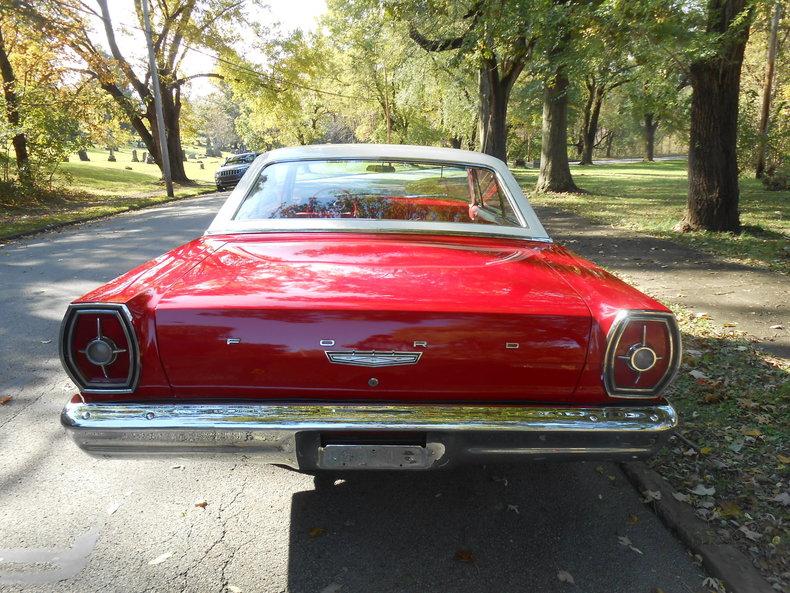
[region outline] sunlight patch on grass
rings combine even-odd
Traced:
[[[70,223],[88,220],[158,204],[168,200],[159,168],[155,164],[131,163],[132,154],[131,147],[115,151],[116,162],[107,162],[109,152],[104,150],[88,150],[90,161],[82,162],[74,154],[67,163],[62,163],[52,180],[51,189],[44,184],[41,190],[23,195],[0,195],[0,239]],[[175,198],[189,197],[212,191],[215,187],[213,181],[214,172],[225,158],[202,158],[185,162],[186,175],[194,181],[195,185],[175,186]],[[138,149],[138,158],[142,157],[143,150]],[[186,149],[188,154],[199,150]],[[200,160],[205,168],[200,169]]]
[[[755,179],[741,178],[741,220],[744,230],[740,235],[724,233],[678,233],[672,229],[684,214],[687,197],[686,161],[663,161],[654,163],[632,163],[611,165],[573,166],[572,171],[577,185],[590,192],[586,194],[538,194],[533,191],[538,172],[533,169],[518,169],[514,172],[534,204],[557,207],[573,212],[593,221],[617,227],[625,228],[672,240],[718,255],[752,265],[787,271],[790,254],[787,249],[790,232],[790,192],[769,192]]]

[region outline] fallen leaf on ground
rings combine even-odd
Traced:
[[[8,403],[13,399],[12,396],[0,396],[0,405],[4,405]]]
[[[206,508],[208,503],[205,499],[195,501],[194,506],[196,507],[205,509]]]
[[[700,454],[705,455],[709,455],[714,450],[710,447],[708,446],[704,446],[700,448]]]
[[[689,502],[690,498],[688,495],[678,492],[673,492],[672,495],[676,500],[683,502]]]
[[[148,562],[149,565],[157,565],[162,563],[172,556],[172,552],[167,552],[159,556]]]
[[[326,535],[327,531],[325,528],[319,527],[315,527],[310,529],[308,533],[310,538],[314,538],[313,539]]]
[[[698,484],[695,488],[689,491],[699,496],[712,496],[715,492],[715,487],[707,487],[702,484]]]
[[[717,593],[725,593],[726,591],[725,586],[721,580],[710,577],[706,577],[702,583],[704,587],[708,587]]]
[[[723,322],[723,327],[727,327],[730,328],[735,327],[738,325],[737,322],[725,322],[724,324]]]
[[[44,340],[40,341],[42,345],[43,344],[48,344],[52,342],[52,340],[50,339],[48,340]]]
[[[786,492],[782,492],[782,493],[776,496],[771,500],[778,502],[784,506],[790,506],[790,493]]]
[[[342,587],[343,586],[337,583],[332,583],[328,585],[328,586],[321,590],[321,593],[335,593],[341,589]]]
[[[638,524],[640,520],[638,516],[632,513],[628,515],[627,519],[627,523],[630,525],[634,525]]]
[[[107,514],[110,515],[114,514],[120,507],[122,503],[123,502],[114,502],[107,506],[106,509]]]
[[[652,491],[648,490],[642,493],[644,497],[643,500],[644,503],[648,503],[654,501],[661,500],[661,491]]]
[[[722,517],[729,518],[734,518],[738,517],[742,515],[742,510],[736,502],[732,501],[725,501],[719,504],[719,513]]]
[[[760,407],[759,404],[751,400],[741,398],[737,400],[739,406],[748,409],[755,409]]]
[[[519,511],[518,506],[516,505],[508,504],[507,506],[507,510],[515,512],[516,514],[520,514]]]
[[[242,589],[236,586],[230,584],[226,586],[229,593],[242,593]]]
[[[785,465],[790,464],[790,456],[779,453],[777,457],[780,463],[785,464]]]
[[[558,580],[566,583],[575,584],[573,576],[568,572],[563,570],[559,570],[557,574]]]
[[[753,531],[744,525],[739,528],[739,531],[745,535],[749,539],[752,541],[758,541],[762,536],[760,533]]]
[[[781,325],[777,324],[778,325],[774,325],[770,326],[770,329],[779,330],[783,329],[785,328]]]
[[[703,397],[703,402],[707,404],[718,403],[724,399],[723,394],[718,391],[714,391],[716,392],[706,393]]]
[[[620,544],[627,547],[638,554],[643,555],[643,552],[637,548],[633,546],[632,541],[626,536],[619,536],[618,539]]]
[[[473,563],[475,559],[473,554],[470,550],[466,549],[460,549],[455,552],[454,558],[459,561],[466,563]]]
[[[706,380],[710,378],[705,374],[700,371],[696,370],[692,370],[689,374],[694,378],[698,380]]]
[[[762,432],[759,429],[755,428],[751,428],[743,427],[740,432],[744,435],[747,436],[758,437],[762,436]]]

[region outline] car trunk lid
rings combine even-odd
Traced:
[[[266,235],[234,237],[190,271],[168,291],[156,309],[157,333],[163,364],[176,394],[184,398],[231,397],[326,400],[515,401],[570,401],[586,356],[591,321],[587,306],[546,261],[546,244],[491,238],[323,235]]]

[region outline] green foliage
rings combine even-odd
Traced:
[[[196,131],[209,139],[215,148],[226,149],[238,146],[241,140],[235,128],[235,123],[240,114],[239,106],[233,99],[231,90],[225,85],[221,85],[218,90],[193,102],[192,106]]]
[[[90,142],[82,132],[82,109],[86,104],[84,89],[87,83],[79,77],[75,80],[73,75],[54,50],[35,36],[31,29],[19,21],[7,19],[0,23],[16,81],[13,86],[20,120],[18,126],[13,126],[4,118],[0,119],[0,150],[6,155],[10,155],[11,138],[20,133],[25,135],[30,156],[29,170],[31,178],[40,182],[50,179],[57,168],[70,152],[83,148]],[[7,180],[13,170],[9,168],[11,157],[4,158],[4,176]],[[5,114],[7,109],[4,96],[0,94],[0,113]]]
[[[760,139],[759,124],[766,71],[766,61],[772,2],[760,7],[746,49],[742,71],[738,126],[738,164],[741,171],[752,171],[755,166]],[[778,181],[790,166],[790,56],[786,50],[790,37],[790,19],[786,13],[778,31],[779,49],[777,53],[773,85],[772,102],[766,139],[766,170],[774,181]]]

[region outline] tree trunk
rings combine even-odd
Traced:
[[[699,230],[740,232],[738,171],[736,146],[737,136],[738,104],[741,68],[751,20],[750,14],[743,20],[744,0],[711,0],[708,6],[708,33],[726,33],[717,56],[693,62],[690,67],[690,78],[692,89],[688,174],[689,184],[687,213],[676,229],[683,231]],[[732,24],[738,18],[740,23]]]
[[[486,60],[480,69],[479,78],[479,91],[480,103],[479,116],[480,138],[480,151],[505,161],[507,157],[507,130],[506,125],[508,102],[512,83],[499,77],[496,60]]]
[[[184,153],[180,133],[181,91],[179,85],[173,93],[167,92],[165,97],[163,97],[163,105],[169,105],[164,110],[166,133],[172,181],[184,185],[193,183],[186,175],[184,164]]]
[[[615,135],[613,131],[610,131],[607,138],[606,143],[606,157],[607,159],[611,158],[614,135]]]
[[[654,120],[654,113],[644,113],[645,139],[645,153],[644,160],[648,162],[654,162],[655,133],[658,126],[658,120]]]
[[[4,39],[0,30],[0,78],[2,79],[5,104],[6,119],[10,127],[17,131],[12,138],[19,179],[23,181],[28,181],[30,177],[29,162],[29,155],[27,145],[27,138],[25,134],[20,128],[19,99],[16,90],[16,77],[6,49]]]
[[[580,192],[579,188],[575,185],[570,171],[567,153],[567,119],[568,103],[567,92],[569,81],[561,67],[556,73],[553,79],[546,84],[544,94],[541,155],[539,176],[536,187],[536,191],[547,192]]]
[[[758,151],[755,170],[755,174],[758,179],[762,178],[765,170],[765,159],[772,90],[777,50],[777,36],[779,24],[782,14],[782,3],[776,2],[769,35],[767,60],[759,125],[759,137]]]
[[[162,104],[166,138],[168,149],[172,182],[184,185],[192,184],[191,180],[186,176],[183,160],[183,152],[181,141],[179,120],[181,107],[180,92],[165,85],[165,81],[160,79],[160,84],[162,88]],[[159,136],[154,102],[152,98],[147,102],[146,117],[149,123],[151,131],[144,138],[149,148],[149,152],[157,165],[162,169],[161,153],[158,140]]]
[[[583,115],[582,127],[577,145],[577,152],[581,165],[592,164],[592,143],[587,141],[587,133],[590,125],[596,88],[594,78],[589,78],[584,82],[587,89],[587,97],[584,108]],[[589,158],[585,159],[586,153],[589,146]]]
[[[601,108],[605,90],[603,86],[596,86],[591,94],[593,99],[592,103],[592,107],[588,118],[585,118],[585,128],[582,135],[582,151],[580,164],[585,165],[593,165],[593,151],[597,134]]]

